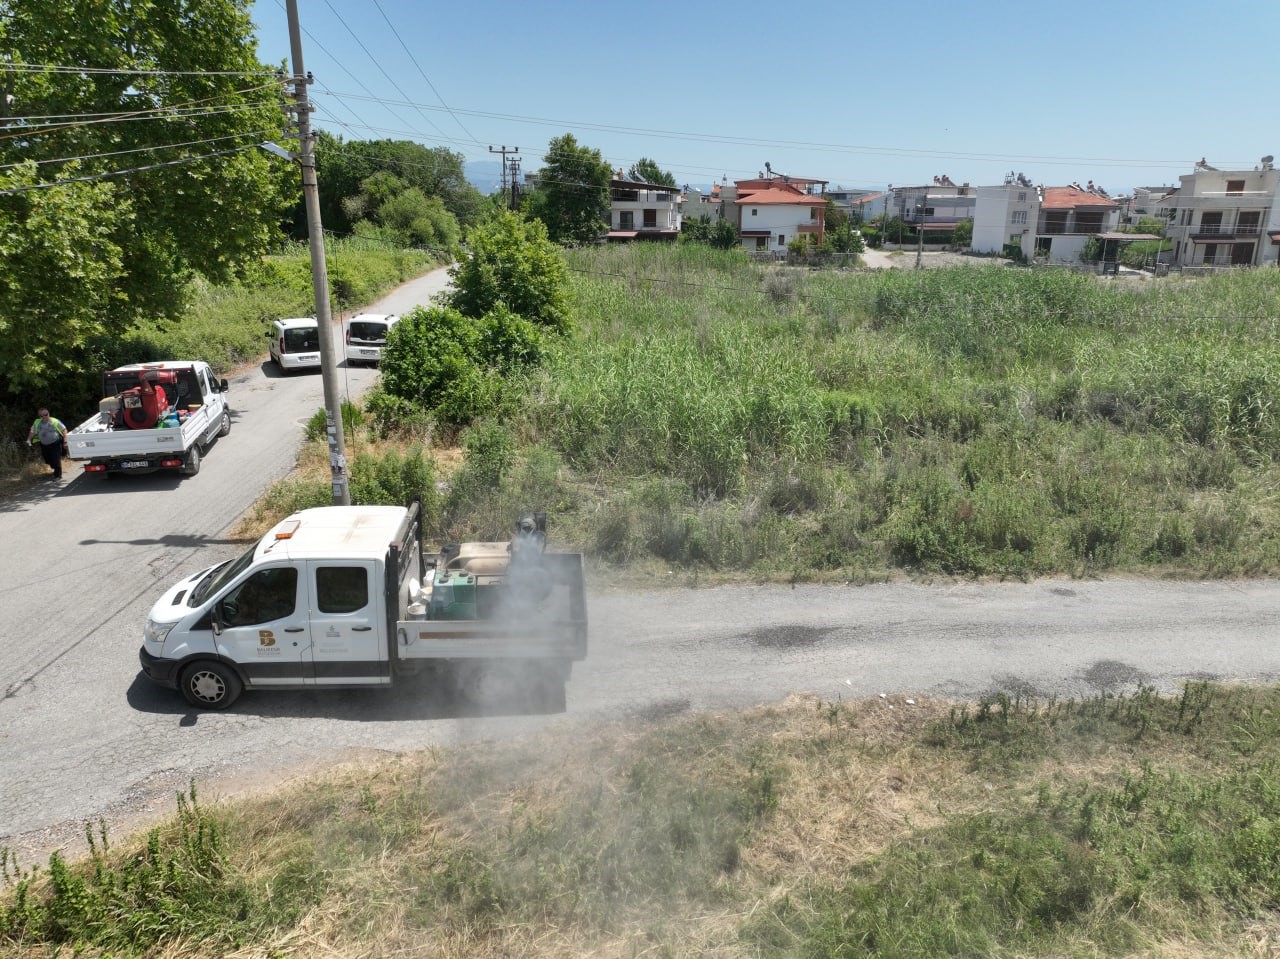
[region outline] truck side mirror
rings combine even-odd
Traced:
[[[219,381],[219,390],[224,393],[228,391],[229,387],[228,380],[224,378]]]
[[[223,631],[224,627],[221,616],[221,599],[210,606],[210,624],[212,631],[215,636],[220,636]]]

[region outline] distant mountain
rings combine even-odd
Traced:
[[[502,164],[500,160],[486,161],[464,161],[464,174],[467,180],[482,193],[489,194],[499,191],[502,184]]]

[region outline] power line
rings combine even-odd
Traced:
[[[383,18],[422,77],[440,102],[450,114],[463,132],[475,143],[479,143],[444,100],[425,73],[410,49],[405,43],[401,32],[396,29],[387,16],[379,0],[373,0]]]
[[[21,73],[53,73],[95,75],[107,75],[176,76],[274,76],[274,71],[261,70],[257,71],[190,71],[156,70],[125,68],[100,68],[70,65],[60,65],[17,63],[0,61],[0,70]]]
[[[148,118],[147,115],[158,115],[150,118],[164,118],[163,113],[170,113],[229,96],[235,96],[257,92],[275,86],[275,84],[261,84],[251,87],[218,94],[214,96],[184,101],[170,105],[131,111],[123,111],[118,114],[99,119],[93,119],[75,123],[48,125],[46,129],[34,128],[1,135],[0,140],[13,138],[33,136],[68,128],[92,126],[132,118]],[[219,112],[234,112],[240,109],[260,109],[263,104],[247,104],[234,107],[216,108]]]
[[[197,156],[188,157],[121,170],[105,172],[55,181],[10,188],[0,190],[0,196],[14,195],[41,189],[93,181],[113,177],[149,171],[238,153],[257,148],[257,143],[246,146],[217,151]]]
[[[174,143],[155,145],[104,153],[88,154],[79,156],[20,161],[0,166],[0,170],[16,168],[30,162],[37,166],[53,163],[62,163],[101,159],[138,153],[205,145],[232,139],[247,137],[253,137],[256,142],[277,132],[273,130],[259,130],[218,137]]]

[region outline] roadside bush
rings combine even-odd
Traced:
[[[568,272],[562,252],[549,238],[544,223],[507,211],[500,211],[468,230],[466,250],[462,258],[451,271],[452,286],[447,298],[448,305],[463,315],[476,318],[484,316],[503,306],[532,323],[560,332],[566,331],[570,326]]]
[[[436,467],[434,459],[426,454],[422,446],[416,446],[403,453],[396,449],[390,449],[378,455],[360,453],[352,460],[350,474],[351,501],[364,505],[387,505],[406,506],[415,499],[421,500],[424,517],[430,522],[439,512],[439,493],[436,483]]]
[[[344,399],[341,403],[341,418],[343,423],[344,437],[348,439],[354,435],[356,428],[363,423],[364,417],[359,405]],[[325,440],[327,436],[328,415],[326,409],[322,407],[313,414],[305,428],[305,435],[308,440]]]

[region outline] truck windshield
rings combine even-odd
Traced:
[[[257,547],[256,543],[234,560],[214,567],[192,590],[189,599],[189,606],[198,606],[206,596],[220,591],[221,587],[232,580],[251,564]]]

